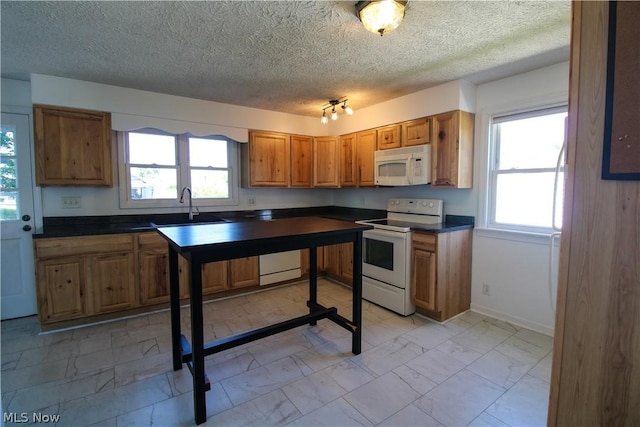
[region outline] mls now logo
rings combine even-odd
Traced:
[[[15,412],[3,412],[3,422],[8,423],[51,423],[57,423],[60,419],[59,413],[54,415],[50,414],[37,413],[35,412],[30,414],[26,412],[19,413]]]

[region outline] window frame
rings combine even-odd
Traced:
[[[228,178],[229,198],[192,198],[192,205],[199,207],[238,206],[239,178],[238,155],[239,148],[237,143],[228,137],[216,135],[197,136],[189,133],[175,134],[156,129],[146,128],[127,131],[117,131],[116,136],[118,147],[118,164],[120,184],[119,189],[120,208],[182,208],[186,205],[179,202],[181,189],[185,187],[191,187],[191,169],[208,169],[204,167],[191,167],[189,160],[189,137],[194,138],[226,141],[227,147],[227,168],[213,168],[217,170],[228,170]],[[173,136],[175,140],[176,166],[152,165],[157,168],[176,169],[176,196],[172,199],[131,199],[131,191],[130,168],[138,166],[151,166],[147,164],[130,164],[128,157],[128,133],[144,133],[168,136]]]
[[[499,175],[515,174],[555,173],[556,168],[555,159],[552,167],[546,168],[506,169],[498,169],[499,136],[494,131],[494,125],[503,122],[514,120],[537,117],[560,113],[568,113],[568,104],[564,102],[550,105],[534,106],[524,109],[496,113],[488,117],[487,134],[488,147],[486,193],[485,224],[489,230],[549,235],[555,231],[552,226],[544,227],[533,225],[501,223],[496,221],[497,197],[497,184]],[[560,172],[564,172],[564,162],[560,163]],[[566,120],[565,127],[564,143],[566,144]]]

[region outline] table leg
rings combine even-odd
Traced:
[[[193,395],[194,401],[195,423],[200,424],[206,421],[206,412],[204,354],[203,325],[203,308],[202,285],[202,263],[195,254],[192,253],[188,269],[190,289],[191,333],[192,358],[193,370]]]
[[[357,232],[355,241],[353,243],[353,281],[352,279],[353,294],[352,309],[353,317],[352,321],[355,327],[352,336],[352,352],[357,355],[361,353],[362,317],[362,232]]]
[[[179,286],[179,278],[178,253],[169,246],[169,279],[170,301],[171,325],[171,334],[173,361],[173,370],[179,370],[182,368],[181,333],[180,305]]]
[[[317,301],[317,247],[310,247],[309,250],[309,312],[312,313],[314,312]],[[317,323],[317,321],[311,321],[309,324],[314,327]]]

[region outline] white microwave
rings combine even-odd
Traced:
[[[382,186],[402,186],[428,184],[431,182],[431,144],[422,145],[392,149],[375,151],[374,155],[375,173],[375,184]]]

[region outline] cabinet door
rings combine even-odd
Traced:
[[[258,187],[289,187],[290,183],[290,139],[289,135],[277,133],[250,131],[249,148],[249,169],[250,185]]]
[[[83,257],[70,257],[61,259],[55,259],[37,262],[37,285],[39,304],[39,313],[42,323],[47,323],[81,317],[87,315],[86,305],[84,275],[85,277],[85,263]]]
[[[136,306],[134,259],[133,253],[120,253],[90,256],[89,267],[88,282],[91,283],[94,303],[93,312],[98,313],[111,312]]]
[[[51,185],[62,186],[68,185],[79,186],[112,186],[111,149],[111,113],[40,105],[34,105],[34,118],[35,132],[34,136],[36,160],[36,185],[41,186]]]
[[[308,275],[310,271],[309,256],[309,249],[301,249],[300,254],[301,252],[301,271],[302,275]],[[324,247],[318,247],[316,252],[317,266],[317,270],[320,274],[320,272],[324,271],[325,267],[324,258]]]
[[[459,111],[455,111],[438,115],[433,118],[432,153],[432,187],[442,187],[471,188],[472,184],[473,168],[473,114]]]
[[[318,137],[314,138],[314,187],[339,187],[339,171],[340,153],[338,141],[338,137],[333,136],[329,137]]]
[[[229,261],[230,281],[230,287],[235,288],[259,285],[259,257],[255,256],[253,257],[247,257],[235,259]]]
[[[343,243],[339,244],[340,256],[339,260],[340,266],[340,277],[343,282],[344,283],[350,286],[352,285],[353,277],[353,243]]]
[[[382,150],[401,147],[401,140],[400,125],[391,125],[377,129],[377,149]]]
[[[139,257],[141,304],[156,304],[166,302],[170,300],[169,285],[169,272],[168,249],[147,249],[139,251]]]
[[[340,276],[340,254],[339,245],[329,245],[324,247],[324,259],[325,265],[324,265],[326,273],[329,276],[338,279]]]
[[[426,250],[413,247],[412,256],[412,269],[411,273],[412,293],[413,300],[415,305],[432,311],[437,311],[436,278],[436,253]]]
[[[357,174],[356,139],[356,133],[344,135],[340,136],[340,158],[341,162],[340,167],[340,187],[355,187],[357,184]]]
[[[290,149],[291,161],[291,187],[311,187],[313,179],[313,164],[312,160],[313,148],[313,138],[309,136],[301,136],[295,135],[291,137]]]
[[[408,146],[421,145],[430,143],[431,125],[431,118],[422,118],[419,119],[408,121],[401,124],[402,128],[402,146]]]
[[[368,130],[366,131],[358,132],[356,136],[356,153],[357,175],[357,185],[360,187],[375,186],[375,176],[374,154],[376,147],[376,130]]]
[[[217,262],[207,263],[202,266],[202,278],[203,294],[209,294],[226,290],[228,287],[228,271],[229,261],[219,261]]]

